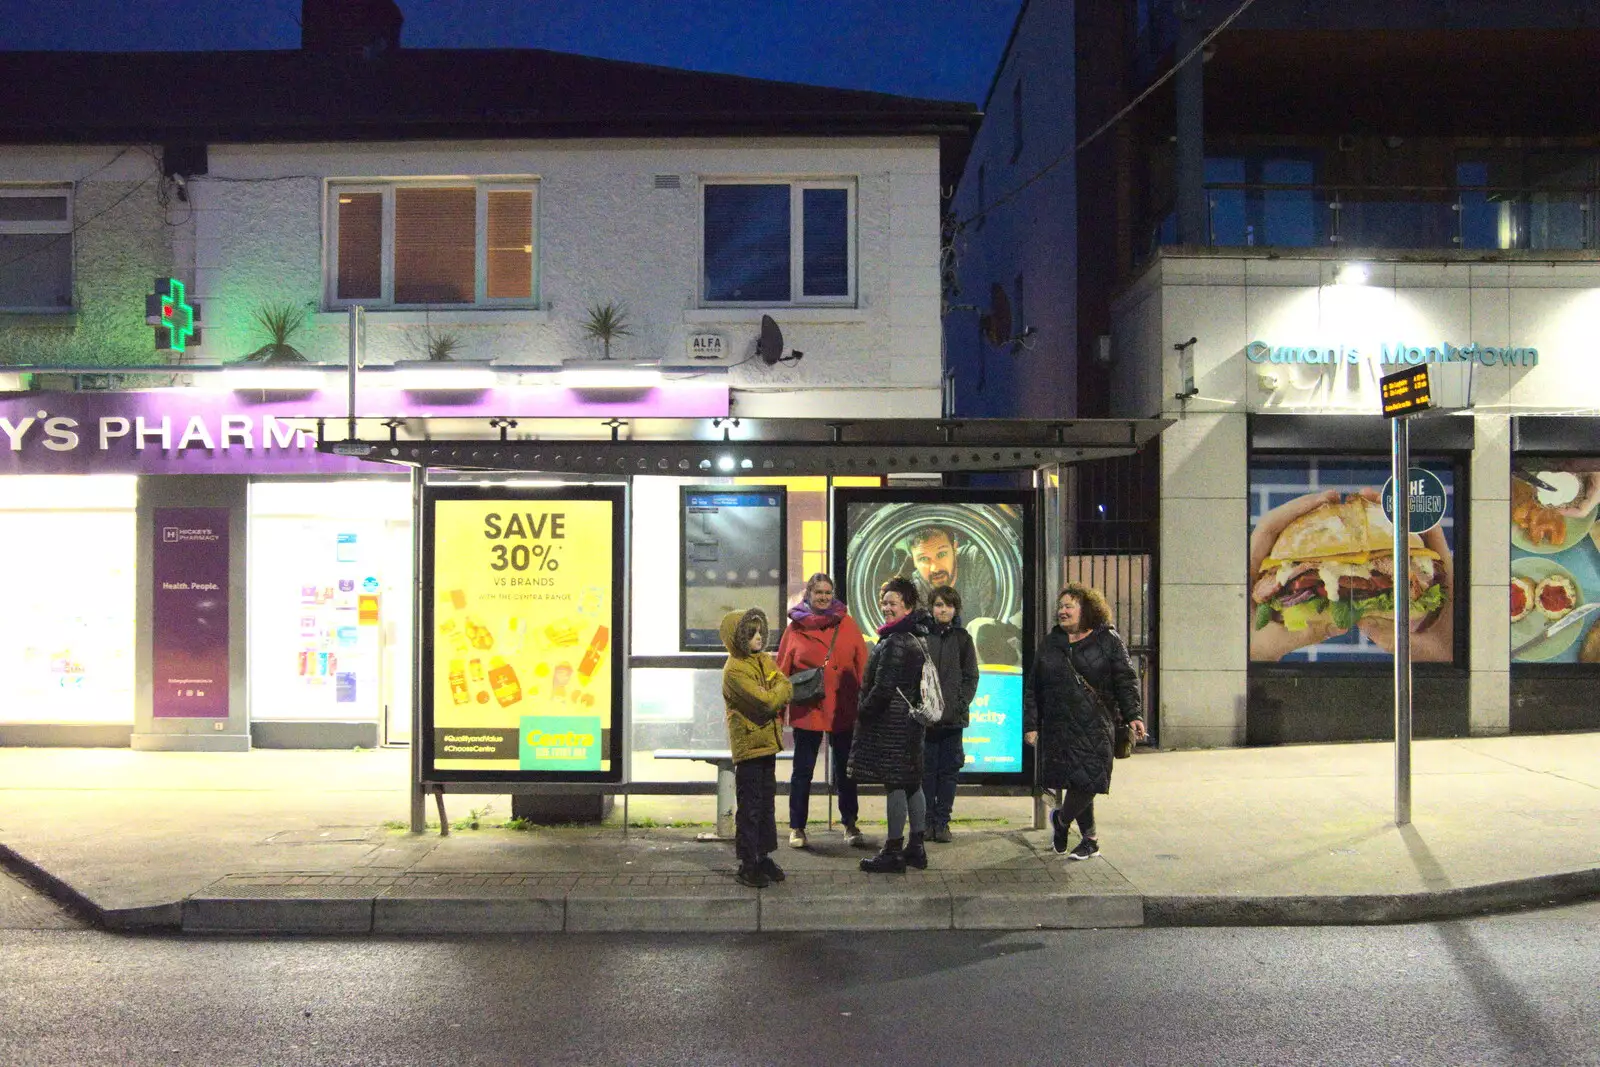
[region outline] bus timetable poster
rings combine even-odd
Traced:
[[[619,487],[569,487],[545,492],[448,488],[430,491],[425,505],[425,587],[424,737],[429,781],[621,781],[623,629],[625,491]]]

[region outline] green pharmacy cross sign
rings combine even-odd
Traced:
[[[146,297],[146,322],[155,327],[155,346],[157,350],[170,350],[181,353],[192,345],[198,346],[201,342],[201,332],[197,324],[201,316],[200,307],[187,302],[185,285],[176,278],[156,278],[154,287],[155,291]]]

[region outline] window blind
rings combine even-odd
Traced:
[[[802,202],[803,252],[803,295],[810,297],[849,296],[848,191],[844,189],[808,189],[803,190]]]
[[[789,301],[791,283],[791,255],[790,186],[777,184],[751,185],[708,185],[705,189],[705,299],[712,301]]]
[[[394,301],[398,304],[472,304],[475,300],[476,221],[476,189],[466,188],[400,188],[395,191],[394,253]]]
[[[336,298],[340,300],[381,300],[383,205],[381,192],[342,192],[337,195],[337,265]]]
[[[486,194],[487,208],[486,296],[492,299],[515,298],[531,298],[533,289],[533,196],[529,191],[491,191]]]

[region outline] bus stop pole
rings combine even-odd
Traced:
[[[1411,769],[1412,699],[1409,544],[1410,528],[1410,467],[1409,418],[1402,416],[1391,419],[1394,592],[1395,818],[1396,826],[1407,826],[1411,820]]]

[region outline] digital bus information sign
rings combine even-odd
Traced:
[[[1380,383],[1383,415],[1388,418],[1400,417],[1427,411],[1434,407],[1429,370],[1425,365],[1382,377]]]

